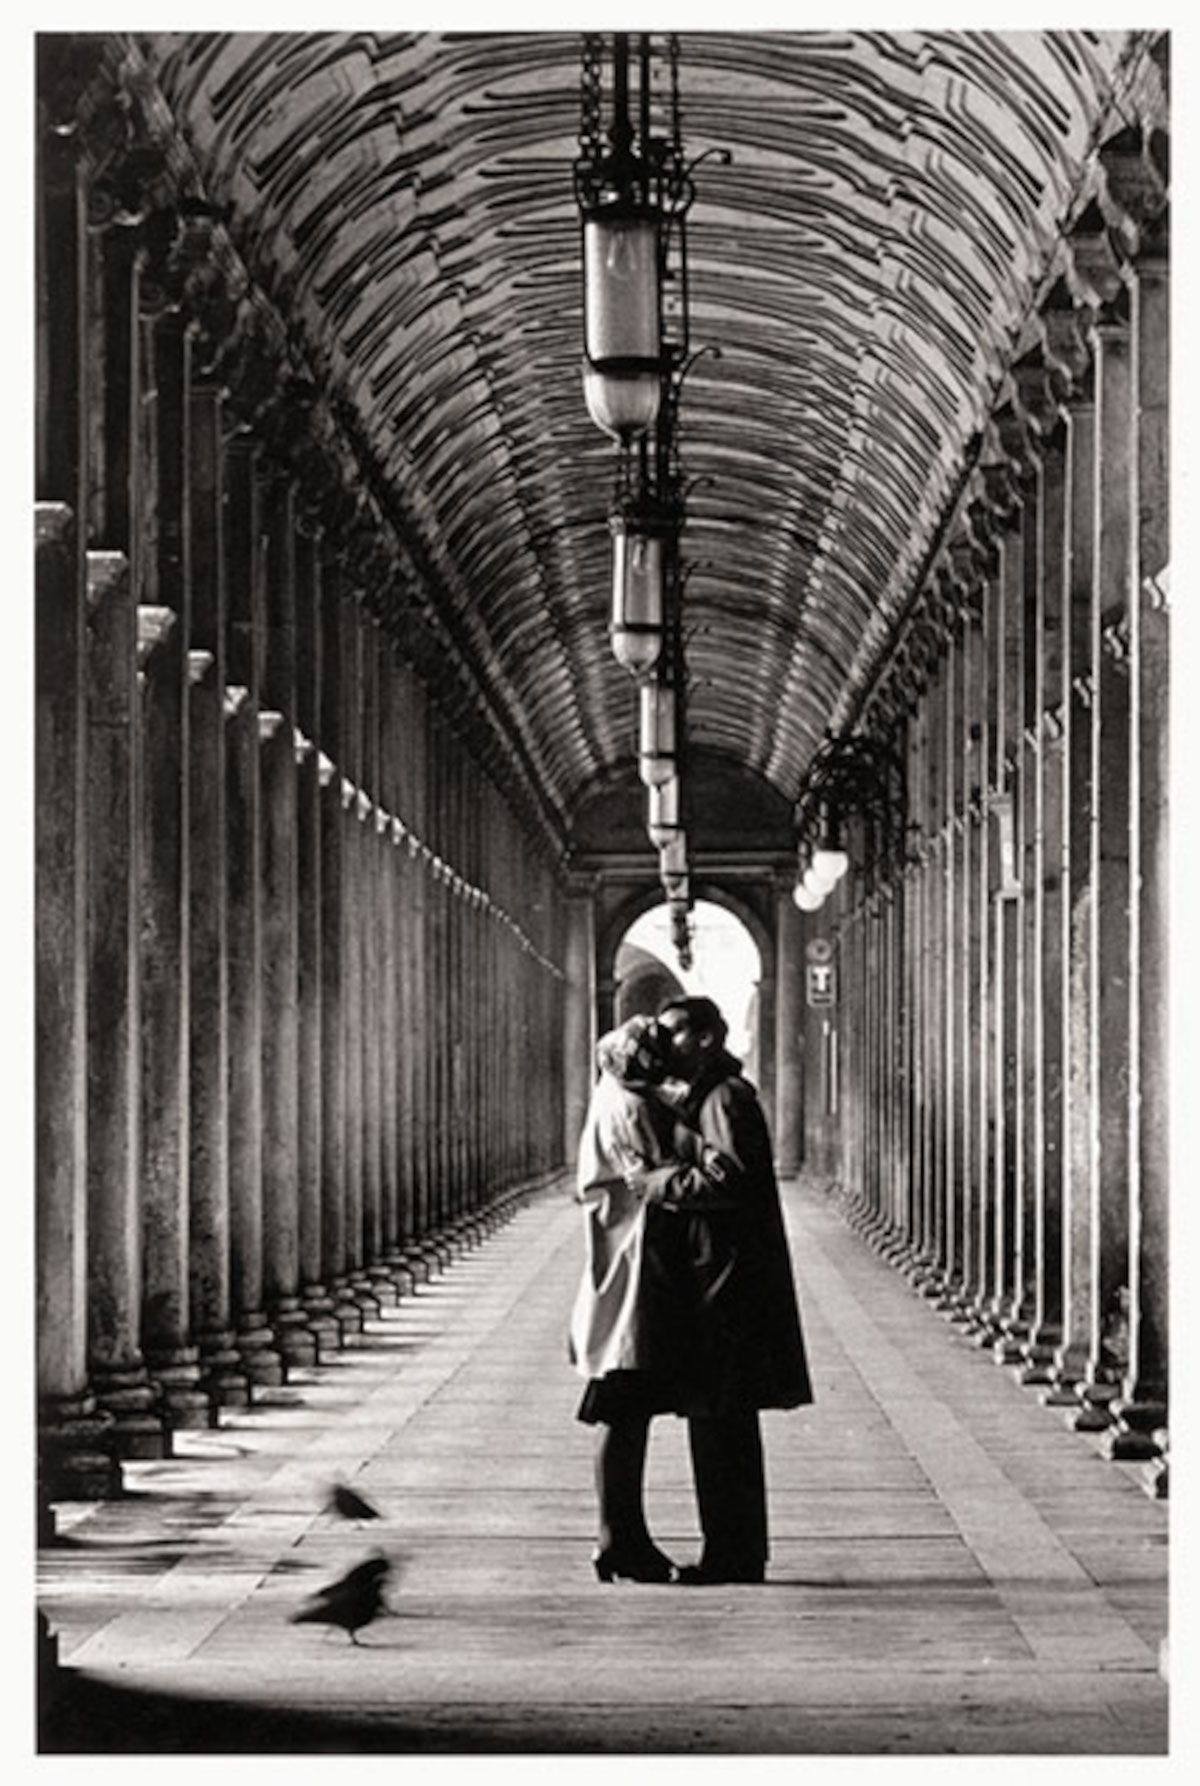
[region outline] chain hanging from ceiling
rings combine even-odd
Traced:
[[[615,656],[637,680],[639,776],[646,789],[648,835],[659,852],[660,874],[671,919],[672,939],[684,967],[690,966],[692,897],[685,810],[686,706],[687,680],[683,638],[681,542],[686,503],[679,449],[679,399],[690,361],[687,241],[687,216],[696,192],[682,146],[678,37],[671,33],[657,50],[650,33],[583,36],[579,154],[574,166],[575,194],[581,216],[584,283],[584,393],[590,416],[616,442],[617,466],[609,519],[613,542],[613,580],[610,631]]]

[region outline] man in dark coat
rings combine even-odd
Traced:
[[[646,1188],[650,1197],[688,1224],[688,1253],[697,1291],[697,1345],[693,1388],[687,1403],[690,1445],[703,1546],[700,1562],[680,1572],[682,1580],[695,1584],[763,1581],[768,1553],[767,1514],[759,1409],[798,1407],[813,1399],[768,1131],[757,1094],[724,1046],[728,1027],[713,1000],[683,996],[660,1009],[659,1026],[668,1050],[668,1070],[687,1085],[682,1111],[724,1161],[724,1207],[705,1207],[706,1196],[690,1192],[687,1178],[660,1173]]]

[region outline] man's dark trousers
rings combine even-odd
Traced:
[[[689,1438],[698,1511],[704,1540],[701,1565],[707,1573],[760,1578],[768,1555],[766,1493],[760,1423],[757,1409],[750,1408],[725,1416],[688,1418]]]

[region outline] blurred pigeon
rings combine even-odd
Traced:
[[[378,1510],[355,1491],[343,1483],[333,1483],[325,1510],[351,1520],[371,1520],[381,1517]]]
[[[389,1558],[377,1551],[343,1576],[321,1589],[290,1616],[290,1623],[314,1622],[344,1628],[353,1643],[358,1644],[356,1632],[389,1610],[383,1599],[383,1587],[391,1568]]]

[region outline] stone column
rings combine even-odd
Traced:
[[[237,1349],[252,1385],[275,1386],[283,1381],[283,1360],[264,1312],[262,1205],[262,1141],[261,866],[262,844],[259,719],[264,626],[259,547],[260,530],[256,446],[246,438],[232,441],[227,455],[228,669],[230,680],[226,696],[228,1033],[229,1039],[228,1136],[231,1195],[231,1290]]]
[[[298,1182],[299,1127],[298,1080],[298,971],[297,774],[294,719],[296,692],[294,505],[292,486],[282,478],[270,478],[263,491],[264,601],[266,640],[259,719],[262,835],[261,875],[262,1073],[262,1217],[264,1296],[276,1341],[288,1366],[314,1363],[317,1345],[300,1298]]]
[[[316,1360],[316,1344],[299,1297],[298,1146],[298,999],[295,740],[290,720],[278,710],[261,709],[258,716],[261,750],[263,846],[262,851],[262,1219],[264,1291],[267,1311],[286,1364],[308,1365]]]
[[[341,764],[343,758],[342,687],[345,638],[343,615],[346,597],[341,565],[327,552],[322,561],[319,733],[321,752],[318,761],[320,812],[321,1114],[322,1257],[324,1281],[329,1290],[341,1339],[361,1331],[363,1315],[349,1288],[347,1256],[346,1081],[347,1009],[345,983],[346,835]]]
[[[200,1383],[198,1352],[192,1338],[189,1287],[189,983],[188,644],[191,606],[190,533],[190,328],[177,311],[150,310],[143,318],[145,348],[151,374],[154,506],[153,560],[145,590],[155,598],[139,605],[143,721],[141,1002],[143,1050],[141,1072],[143,1289],[143,1341],[146,1359],[173,1425],[206,1424],[210,1405]]]
[[[1130,993],[1130,1296],[1128,1360],[1115,1412],[1119,1426],[1109,1446],[1114,1457],[1157,1457],[1165,1439],[1168,1356],[1168,1013],[1169,1001],[1168,934],[1169,637],[1168,614],[1169,295],[1164,224],[1143,229],[1142,249],[1134,266],[1137,487],[1136,586],[1130,593],[1131,951],[1134,969]],[[1165,1467],[1159,1465],[1148,1475],[1151,1492],[1166,1493]]]
[[[361,618],[357,598],[342,605],[343,637],[340,698],[341,708],[343,839],[343,882],[341,947],[343,999],[345,1214],[346,1273],[349,1292],[365,1315],[379,1314],[378,1303],[369,1290],[364,1264],[363,1153],[363,1006],[362,983],[366,905],[364,896],[363,827],[370,800],[357,784],[362,772],[361,717],[362,709]]]
[[[88,1350],[98,1403],[115,1418],[111,1439],[120,1456],[158,1458],[169,1453],[169,1428],[164,1427],[157,1386],[150,1383],[140,1345],[141,1283],[139,1184],[138,787],[136,746],[138,733],[137,624],[127,558],[123,552],[88,553],[89,622],[87,796],[88,833],[87,1164],[88,1202]]]
[[[191,395],[191,650],[189,654],[189,866],[189,1294],[193,1332],[199,1353],[203,1387],[215,1405],[244,1406],[249,1398],[248,1381],[234,1342],[230,1271],[229,1090],[225,730],[226,650],[222,412],[222,391],[212,384],[196,384]]]
[[[801,919],[788,884],[775,889],[776,971],[776,1103],[774,1141],[777,1169],[781,1176],[799,1172],[802,1155],[803,1069],[803,992],[804,970],[801,945]]]
[[[141,604],[138,611],[142,687],[141,1010],[142,1026],[141,1091],[143,1298],[142,1332],[146,1358],[173,1425],[206,1424],[210,1403],[200,1384],[198,1353],[190,1334],[188,1234],[188,864],[186,655],[180,621],[173,609],[161,604]]]
[[[1129,1143],[1131,938],[1130,923],[1130,688],[1124,631],[1135,574],[1136,461],[1131,344],[1125,292],[1114,288],[1114,303],[1099,316],[1094,333],[1097,425],[1095,583],[1092,649],[1092,780],[1097,794],[1092,835],[1092,886],[1095,903],[1090,970],[1095,988],[1095,1020],[1091,1041],[1091,1102],[1098,1126],[1099,1209],[1091,1240],[1098,1297],[1093,1308],[1088,1361],[1080,1391],[1085,1406],[1075,1424],[1100,1429],[1108,1424],[1107,1406],[1117,1398],[1126,1355],[1130,1264],[1129,1225],[1130,1176]]]
[[[322,756],[314,741],[320,728],[322,661],[321,587],[319,537],[309,528],[302,528],[297,539],[296,602],[296,777],[298,925],[298,1152],[296,1164],[300,1293],[308,1324],[321,1350],[338,1347],[342,1340],[333,1298],[325,1281],[326,1262],[323,1240],[323,1047],[325,1036],[322,890],[322,789],[332,775],[332,761]]]
[[[1063,1338],[1065,1231],[1064,919],[1069,839],[1063,667],[1070,533],[1068,435],[1058,417],[1044,456],[1040,626],[1037,646],[1040,679],[1038,765],[1042,839],[1042,914],[1040,960],[1042,1017],[1042,1114],[1043,1172],[1033,1325],[1022,1382],[1052,1384]]]
[[[119,1491],[120,1475],[107,1446],[114,1418],[98,1407],[87,1382],[87,1051],[86,970],[87,906],[85,806],[84,592],[72,510],[64,503],[38,503],[36,510],[35,724],[35,1035],[34,1080],[37,1202],[36,1223],[36,1295],[40,1489],[47,1498],[100,1498]]]
[[[569,883],[566,901],[566,925],[563,1057],[564,1089],[564,1157],[573,1169],[594,1078],[594,1052],[598,1036],[595,1007],[595,947],[594,889],[590,883],[578,877]]]
[[[1019,871],[1019,832],[1015,777],[1021,734],[1022,657],[1024,593],[1022,541],[1019,526],[1004,533],[999,543],[1001,573],[998,585],[997,660],[997,740],[991,800],[999,883],[993,900],[993,974],[996,1028],[993,1099],[997,1120],[994,1148],[994,1317],[998,1329],[994,1354],[999,1362],[1016,1362],[1020,1343],[1006,1332],[1019,1307],[1024,1163],[1022,1085],[1023,1039],[1020,970],[1022,887]]]
[[[1092,831],[1097,818],[1092,749],[1094,561],[1095,538],[1096,428],[1089,364],[1069,409],[1071,540],[1064,661],[1064,739],[1068,805],[1064,902],[1064,968],[1067,1017],[1064,1044],[1064,1129],[1065,1165],[1063,1339],[1046,1400],[1077,1409],[1076,1386],[1085,1375],[1099,1295],[1093,1237],[1099,1222],[1098,1120],[1093,1101],[1092,1041],[1096,1031],[1096,985],[1092,969],[1095,902],[1092,881]]]

